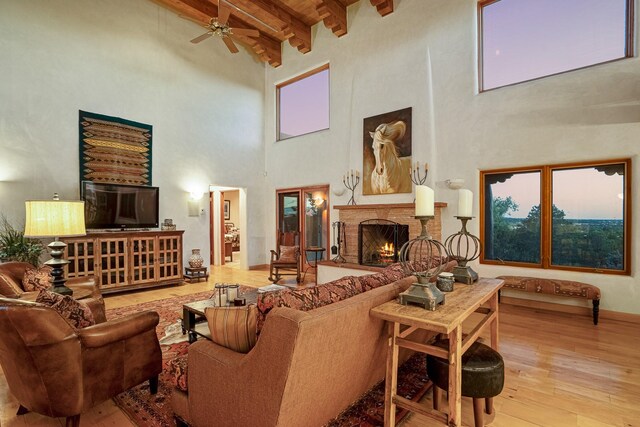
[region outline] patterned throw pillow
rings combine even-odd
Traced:
[[[96,324],[93,314],[87,305],[74,299],[67,295],[62,295],[45,290],[41,290],[36,298],[36,302],[52,308],[56,311],[75,329],[79,329]]]
[[[309,311],[339,301],[344,300],[363,292],[363,287],[357,277],[351,276],[347,276],[340,279],[310,288],[278,291],[274,292],[259,293],[257,302],[258,318],[257,325],[258,335],[264,324],[267,315],[273,308],[282,306],[291,308],[302,311]]]
[[[255,346],[257,339],[257,331],[256,327],[257,317],[257,311],[254,303],[247,306],[233,307],[209,307],[205,309],[205,315],[207,319],[211,336],[213,342],[237,352],[243,353],[247,353]]]
[[[36,268],[30,268],[25,271],[22,284],[24,291],[29,292],[42,290],[51,288],[51,274],[52,268],[48,266],[44,266],[38,269]]]
[[[296,262],[298,256],[299,246],[280,246],[280,254],[279,261],[288,262]]]
[[[11,277],[5,274],[0,273],[0,296],[10,298],[17,298],[22,294],[23,290],[15,280]]]

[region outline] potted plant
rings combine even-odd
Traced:
[[[12,261],[27,262],[35,266],[39,266],[39,258],[44,250],[44,246],[41,241],[37,239],[25,238],[23,231],[15,229],[3,215],[0,221],[0,261]]]

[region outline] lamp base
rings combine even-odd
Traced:
[[[64,267],[71,262],[64,260],[62,256],[67,245],[65,243],[56,240],[48,245],[51,250],[50,254],[52,259],[43,264],[53,267],[51,272],[52,280],[52,291],[62,295],[72,295],[73,291],[69,288],[65,286],[66,280],[64,277]]]
[[[403,305],[413,304],[421,306],[426,310],[435,311],[439,304],[444,304],[445,300],[445,295],[439,290],[437,288],[433,282],[426,285],[418,283],[414,283],[408,290],[399,294],[399,302]]]
[[[478,274],[469,266],[456,266],[453,270],[454,277],[457,282],[464,283],[468,285],[472,284],[478,280]]]

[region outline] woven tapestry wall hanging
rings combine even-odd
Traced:
[[[150,186],[152,182],[151,178],[152,166],[152,126],[119,118],[87,112],[79,110],[80,157],[80,180],[107,183]]]

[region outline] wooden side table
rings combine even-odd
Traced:
[[[306,264],[307,262],[308,267],[305,271],[304,275],[306,276],[306,273],[309,268],[313,269],[315,277],[317,278],[317,264],[319,260],[319,257],[323,257],[323,255],[326,249],[322,247],[317,247],[312,246],[305,248],[305,253],[313,253],[313,265],[307,256],[305,256]]]
[[[193,268],[191,267],[185,267],[185,271],[184,278],[189,280],[189,282],[193,282],[195,280],[199,282],[201,279],[208,280],[209,274],[206,267]]]
[[[446,293],[445,303],[432,312],[421,307],[410,305],[402,305],[394,299],[370,310],[371,316],[388,321],[389,327],[389,343],[385,384],[385,427],[395,427],[396,406],[433,418],[452,427],[461,426],[461,377],[461,356],[477,339],[485,328],[490,327],[492,348],[498,351],[498,291],[505,284],[503,280],[483,278],[471,285],[455,283],[453,292]],[[449,415],[425,408],[397,394],[398,353],[400,347],[406,348],[449,360],[449,387],[448,391]],[[438,347],[410,340],[410,335],[418,329],[430,331],[447,335],[449,340],[449,350]],[[462,323],[475,311],[485,316],[463,340],[462,334]]]

